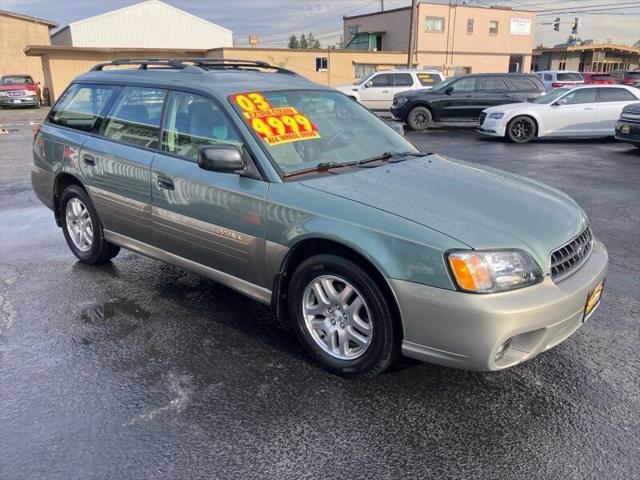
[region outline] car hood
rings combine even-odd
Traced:
[[[587,225],[586,215],[574,201],[562,192],[531,180],[494,169],[436,155],[420,158],[410,158],[402,162],[343,174],[316,178],[300,182],[305,186],[366,205],[443,233],[475,249],[512,248],[522,249],[533,255],[544,271],[548,273],[550,252],[578,235]]]
[[[429,96],[433,96],[438,95],[432,91],[433,87],[426,87],[415,90],[410,90],[398,93],[394,96],[399,97],[419,97],[425,95]]]

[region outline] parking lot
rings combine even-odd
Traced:
[[[353,381],[334,376],[312,364],[291,333],[270,317],[269,309],[211,281],[133,253],[123,251],[109,266],[91,267],[76,262],[50,212],[34,196],[30,187],[31,121],[44,117],[46,110],[0,111],[0,194],[0,479],[138,478],[508,478],[625,479],[640,478],[640,328],[640,149],[612,140],[549,140],[520,145],[479,137],[472,128],[455,126],[406,135],[422,149],[521,174],[557,187],[576,199],[589,215],[594,232],[609,247],[610,265],[602,306],[583,328],[561,345],[524,364],[505,371],[489,373],[467,372],[404,360],[379,377]]]

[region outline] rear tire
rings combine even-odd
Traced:
[[[419,131],[423,131],[429,128],[432,122],[432,117],[431,113],[427,108],[422,106],[412,108],[407,117],[407,123],[412,130]]]
[[[381,289],[364,270],[354,263],[342,257],[324,254],[314,256],[304,261],[293,273],[289,289],[289,310],[294,329],[301,343],[317,362],[333,373],[351,378],[373,376],[385,370],[395,359],[398,353],[398,333],[395,329],[390,306]]]
[[[514,143],[526,143],[536,138],[537,132],[537,127],[535,122],[531,117],[525,116],[516,116],[507,124],[506,135],[509,140]]]
[[[108,262],[119,253],[120,247],[104,240],[101,222],[88,194],[79,185],[70,185],[63,192],[60,199],[60,209],[59,214],[65,239],[70,249],[80,262],[88,264],[98,264]]]

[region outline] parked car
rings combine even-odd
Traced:
[[[542,81],[547,89],[578,85],[585,83],[582,74],[576,71],[566,71],[540,71],[535,73]]]
[[[40,104],[41,94],[39,86],[39,82],[35,82],[31,76],[23,74],[13,74],[0,77],[0,107],[32,106],[35,108],[40,108]]]
[[[622,141],[632,144],[640,148],[640,103],[634,103],[625,106],[622,110],[618,121],[615,126],[615,138]]]
[[[453,77],[439,84],[430,91],[422,91],[404,92],[395,96],[391,110],[394,119],[404,122],[413,130],[425,130],[434,122],[454,121],[459,122],[477,122],[480,114],[486,107],[516,102],[523,102],[530,98],[535,98],[546,93],[546,89],[536,76],[523,74],[475,74]]]
[[[439,71],[435,70],[397,69],[376,72],[349,85],[336,86],[335,88],[372,110],[389,110],[395,94],[406,91],[422,89],[430,90],[434,86],[442,82],[445,78]]]
[[[479,121],[478,132],[487,135],[505,137],[516,143],[526,143],[536,138],[549,136],[562,137],[594,137],[613,136],[616,122],[624,106],[640,101],[640,90],[622,85],[610,85],[590,86],[586,85],[572,88],[558,88],[528,103],[512,104],[489,108],[483,111]]]
[[[616,83],[637,87],[640,87],[640,70],[635,70],[631,71],[613,71],[609,73],[616,81]]]
[[[317,85],[292,72],[260,62],[207,59],[115,61],[112,65],[142,65],[142,69],[106,69],[104,64],[75,79],[53,107],[35,138],[32,183],[37,197],[52,210],[72,253],[85,264],[109,262],[123,247],[206,276],[272,307],[275,314],[292,326],[305,349],[328,370],[348,377],[371,375],[386,369],[398,354],[463,369],[498,370],[520,363],[562,342],[581,326],[598,306],[607,270],[607,250],[594,235],[585,212],[563,192],[512,174],[419,151],[372,112],[333,89]]]
[[[608,73],[592,72],[581,73],[585,84],[617,84],[616,80]]]

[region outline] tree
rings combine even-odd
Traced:
[[[319,40],[315,38],[312,32],[309,32],[306,38],[307,40],[308,48],[311,49],[320,49],[321,47]]]
[[[570,45],[579,44],[581,41],[582,40],[578,37],[573,35],[569,35],[566,41],[567,44]]]
[[[633,45],[635,47],[636,47],[640,48],[640,40],[636,41]]]
[[[302,49],[307,49],[309,48],[306,36],[304,35],[306,34],[302,34],[300,37],[299,44],[299,48]]]
[[[295,34],[292,34],[289,39],[288,48],[292,49],[296,49],[300,48],[300,45],[298,40]]]

